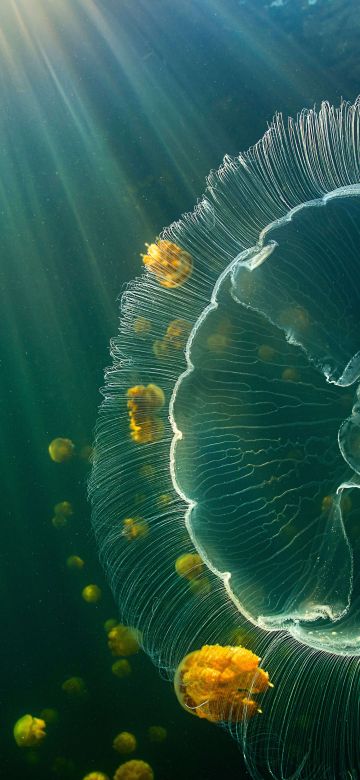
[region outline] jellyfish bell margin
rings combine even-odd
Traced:
[[[122,298],[119,333],[111,342],[112,365],[105,372],[104,400],[99,411],[89,489],[94,530],[100,553],[123,623],[141,632],[142,647],[170,680],[185,658],[205,646],[241,646],[255,655],[274,686],[261,697],[261,714],[231,717],[236,710],[236,693],[228,694],[218,718],[240,742],[250,774],[255,778],[340,778],[360,764],[358,738],[359,660],[359,553],[360,525],[357,386],[359,373],[359,296],[358,225],[360,169],[360,101],[302,111],[294,121],[277,115],[260,142],[236,158],[226,157],[220,169],[209,174],[205,194],[194,210],[169,227],[147,249],[144,274],[130,283]],[[207,566],[198,566],[196,576],[179,576],[175,561],[196,554]],[[124,534],[128,517],[147,533]],[[247,699],[255,701],[256,673],[246,688]]]

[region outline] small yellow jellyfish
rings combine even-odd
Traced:
[[[168,506],[171,502],[172,501],[172,497],[171,495],[167,493],[168,494],[162,494],[158,497],[157,501],[157,505],[160,507],[164,507]]]
[[[135,751],[137,747],[137,742],[136,737],[131,732],[123,731],[117,735],[113,741],[113,748],[118,752],[122,754],[128,754]]]
[[[158,339],[153,342],[153,350],[155,357],[159,359],[167,357],[171,350],[182,350],[185,348],[191,328],[190,323],[182,319],[175,319],[169,323],[164,336],[163,339]]]
[[[108,618],[104,623],[104,629],[107,635],[114,627],[116,627],[118,623],[117,619],[113,618]]]
[[[204,596],[208,595],[211,591],[211,582],[209,578],[205,576],[199,576],[189,581],[189,586],[192,593],[197,596]]]
[[[275,353],[275,349],[269,345],[265,344],[261,344],[263,345],[260,345],[257,351],[258,356],[261,360],[266,361],[271,361],[274,359]]]
[[[130,663],[125,659],[120,659],[113,663],[111,669],[113,674],[120,679],[124,679],[130,676],[132,671]]]
[[[150,742],[155,743],[161,743],[165,741],[167,737],[167,732],[166,728],[162,726],[158,726],[154,725],[149,727],[147,733]]]
[[[68,524],[68,518],[64,516],[59,514],[60,515],[54,515],[51,521],[52,524],[54,528],[59,529],[65,528]]]
[[[154,354],[157,359],[162,359],[167,357],[169,353],[169,345],[162,339],[157,339],[153,342],[152,349]]]
[[[212,722],[229,721],[236,721],[244,717],[249,718],[261,712],[257,701],[252,697],[265,691],[271,686],[268,673],[258,667],[260,658],[249,650],[240,646],[205,645],[200,649],[189,654],[181,661],[176,671],[174,683],[176,696],[184,709],[200,718],[204,718]]]
[[[342,493],[340,504],[343,515],[347,513],[352,510],[352,502],[350,496],[346,493]],[[333,495],[327,495],[322,498],[321,508],[322,512],[327,512],[332,508],[334,501]]]
[[[87,689],[84,680],[80,677],[75,676],[65,680],[62,684],[62,690],[72,699],[83,698],[87,696]]]
[[[143,317],[139,317],[134,320],[133,325],[133,329],[136,334],[136,335],[143,336],[148,334],[151,330],[151,322],[147,319]]]
[[[56,528],[62,528],[66,526],[68,522],[68,518],[73,515],[74,511],[72,505],[69,501],[63,501],[56,504],[53,509],[54,513],[52,520],[52,525]]]
[[[46,726],[51,725],[53,725],[57,723],[59,719],[59,713],[56,709],[52,708],[44,708],[41,712],[40,714],[41,718],[45,721],[46,725]]]
[[[147,443],[159,441],[163,435],[164,427],[162,420],[158,418],[157,414],[164,404],[165,400],[165,396],[163,390],[155,384],[150,384],[146,386],[140,385],[136,385],[128,389],[127,394],[128,399],[127,403],[130,425],[130,433],[132,440],[138,443]]]
[[[206,346],[209,351],[214,352],[221,352],[225,350],[229,346],[230,342],[229,338],[225,334],[219,333],[212,333],[206,340]]]
[[[286,367],[283,371],[281,375],[281,378],[286,381],[292,381],[294,382],[299,380],[300,376],[299,372],[294,368],[290,367]]]
[[[100,771],[92,771],[84,776],[81,780],[110,780],[108,776],[104,773]]]
[[[92,603],[96,604],[101,600],[102,596],[102,592],[100,588],[95,584],[89,584],[83,588],[81,595],[84,600],[88,603]]]
[[[280,315],[280,324],[287,328],[294,328],[297,330],[304,331],[309,327],[310,323],[310,316],[308,311],[304,307],[298,306],[290,307],[283,310]]]
[[[57,463],[61,463],[69,460],[74,456],[75,446],[71,440],[67,438],[58,437],[58,438],[53,439],[49,445],[48,450],[50,457],[53,461]]]
[[[186,345],[187,340],[191,330],[191,324],[187,321],[183,319],[175,319],[170,322],[168,326],[165,334],[164,339],[168,345],[175,349],[180,350],[184,349]]]
[[[143,538],[147,536],[149,532],[149,526],[147,522],[140,518],[126,518],[123,522],[123,529],[122,534],[128,541],[132,541],[138,539]]]
[[[70,555],[66,560],[66,564],[69,569],[74,570],[80,570],[84,567],[85,563],[83,559],[80,556],[76,555]]]
[[[134,759],[126,762],[118,767],[114,775],[113,780],[154,780],[154,774],[150,765],[146,762]]]
[[[160,285],[169,289],[181,286],[190,276],[192,272],[193,264],[191,255],[179,246],[167,240],[159,240],[155,243],[150,244],[144,244],[147,248],[147,253],[142,255],[142,259],[144,264],[149,271],[154,274]]]
[[[14,726],[13,731],[14,738],[18,746],[22,748],[29,747],[33,747],[37,745],[45,738],[46,734],[45,730],[46,726],[45,720],[34,717],[29,714],[27,714],[18,719]]]
[[[53,510],[55,515],[60,515],[66,517],[70,517],[74,512],[72,504],[69,501],[65,500],[60,502],[55,505]]]
[[[91,444],[84,444],[80,449],[79,454],[79,458],[82,460],[88,462],[86,463],[91,463],[93,459],[94,453],[94,449]]]
[[[196,579],[203,571],[205,567],[204,563],[198,553],[187,553],[178,557],[175,562],[175,569],[177,573],[180,577],[184,578],[190,581]]]
[[[144,463],[139,469],[139,475],[144,478],[149,479],[153,478],[155,476],[156,472],[156,468],[154,464],[148,463]]]
[[[108,636],[108,646],[114,656],[130,656],[137,653],[140,649],[140,635],[137,630],[118,623],[114,628],[109,631]]]

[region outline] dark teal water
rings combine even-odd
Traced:
[[[111,746],[115,734],[126,728],[139,737],[138,756],[152,763],[157,780],[247,777],[237,748],[223,732],[180,711],[171,688],[141,653],[135,658],[130,680],[120,681],[113,676],[103,623],[116,612],[97,558],[86,497],[87,464],[78,457],[66,464],[52,464],[46,448],[56,435],[73,439],[78,449],[92,440],[104,367],[109,363],[109,339],[117,330],[118,296],[127,281],[141,270],[140,253],[165,225],[193,206],[203,189],[206,172],[219,165],[225,153],[234,154],[256,142],[277,109],[291,115],[324,99],[337,104],[341,97],[353,101],[360,90],[357,2],[348,0],[293,1],[284,4],[233,0],[131,0],[3,0],[0,11],[0,147],[1,465],[1,575],[0,778],[80,778],[94,768],[112,775],[119,761]],[[30,765],[29,754],[17,747],[12,736],[13,723],[27,711],[37,716],[44,707],[56,707],[60,717]],[[84,677],[90,694],[85,702],[70,704],[61,689],[62,681],[73,674]],[[66,498],[74,504],[74,515],[65,529],[55,530],[51,524],[53,504]],[[100,605],[86,605],[81,598],[81,588],[94,581],[104,590]],[[169,730],[165,744],[151,747],[146,738],[147,727],[159,723]],[[73,552],[83,557],[86,565],[81,573],[67,571],[65,560]]]

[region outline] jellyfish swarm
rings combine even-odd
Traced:
[[[319,111],[304,111],[286,124],[279,115],[255,147],[235,159],[225,158],[220,170],[209,175],[205,196],[193,212],[165,230],[157,244],[148,247],[145,275],[131,283],[122,299],[119,335],[112,341],[112,366],[106,371],[103,403],[99,415],[90,488],[94,527],[102,559],[119,606],[122,621],[141,631],[143,646],[167,677],[173,678],[183,658],[205,645],[242,645],[259,657],[274,686],[258,703],[263,714],[236,716],[236,702],[225,700],[219,718],[240,742],[249,771],[254,778],[319,778],[331,780],[353,776],[359,766],[360,596],[359,405],[360,235],[360,101],[334,108],[324,102]],[[127,404],[133,387],[145,397],[149,385],[165,400],[155,411],[142,402],[140,422],[157,435],[133,437]],[[176,571],[178,557],[197,553],[202,559],[197,586]],[[133,537],[124,533],[124,520],[130,517],[146,523],[147,534]],[[184,339],[168,339],[174,321],[184,323]],[[256,692],[255,677],[246,694],[250,700]]]

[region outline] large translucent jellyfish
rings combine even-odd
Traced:
[[[239,689],[231,687],[233,700],[216,701],[217,721],[223,721],[238,740],[253,778],[346,779],[359,777],[360,647],[360,409],[360,100],[353,105],[343,103],[337,109],[324,102],[318,112],[305,110],[293,121],[277,115],[260,142],[236,159],[226,157],[219,170],[209,175],[205,195],[193,211],[171,226],[146,250],[144,275],[130,284],[122,299],[119,334],[111,344],[112,366],[107,370],[103,401],[99,415],[90,488],[94,528],[100,551],[124,623],[140,631],[144,648],[167,676],[178,680],[186,658],[201,648],[243,646],[256,661],[253,682],[247,683],[239,708]],[[258,702],[258,660],[274,687]],[[147,533],[126,533],[128,519]],[[246,712],[246,701],[252,702],[255,715]]]

